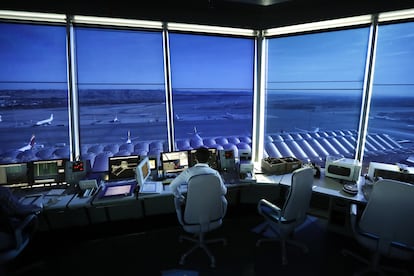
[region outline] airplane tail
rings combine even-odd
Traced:
[[[127,142],[128,144],[132,143],[131,138],[130,132],[128,129],[127,138],[126,144]]]
[[[32,136],[30,140],[29,144],[31,147],[32,149],[34,147],[35,143],[35,136],[33,133]]]

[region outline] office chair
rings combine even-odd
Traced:
[[[346,249],[342,251],[343,254],[352,256],[362,262],[370,266],[365,269],[353,275],[360,275],[367,272],[376,272],[384,276],[383,270],[408,273],[407,271],[389,266],[380,266],[380,257],[383,256],[391,259],[408,260],[413,260],[414,254],[414,221],[412,217],[414,213],[414,185],[389,179],[383,179],[373,183],[373,188],[368,201],[359,219],[356,205],[352,204],[350,209],[351,213],[351,225],[355,239],[362,246],[368,249],[372,253],[370,259],[366,259],[361,256]]]
[[[211,267],[215,268],[215,258],[208,248],[206,244],[217,242],[222,242],[225,246],[227,242],[225,238],[205,240],[205,234],[220,227],[226,212],[226,206],[223,201],[220,180],[216,175],[210,174],[204,174],[202,175],[197,175],[190,178],[187,187],[186,201],[184,210],[182,210],[182,206],[178,199],[175,202],[178,220],[185,232],[195,234],[192,237],[184,235],[180,235],[179,240],[181,242],[185,239],[193,242],[196,244],[182,255],[180,260],[180,264],[184,264],[186,257],[198,248],[203,249],[210,259],[211,263]]]
[[[32,213],[22,218],[8,217],[2,214],[0,216],[0,226],[0,265],[3,265],[8,262],[16,258],[26,247],[31,239],[33,234],[37,228],[38,224],[38,219],[36,214]]]
[[[281,243],[282,264],[285,265],[288,263],[287,257],[286,246],[287,244],[296,246],[302,249],[304,253],[308,252],[307,246],[292,239],[295,229],[304,223],[306,219],[312,193],[313,177],[313,170],[310,168],[299,168],[292,173],[291,181],[291,185],[286,199],[282,209],[277,206],[264,199],[259,200],[257,208],[258,213],[264,217],[267,224],[263,231],[270,229],[277,233],[279,237],[271,238],[264,238],[257,241],[256,246],[260,246],[261,242],[272,241],[280,241]]]

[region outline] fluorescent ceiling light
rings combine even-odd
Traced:
[[[255,36],[257,31],[250,29],[233,28],[229,27],[221,27],[205,25],[190,24],[180,23],[168,23],[167,25],[168,30],[184,31],[195,32],[222,34],[236,35],[247,36]]]
[[[73,19],[73,23],[95,24],[101,25],[116,26],[134,27],[147,28],[151,28],[162,29],[162,22],[156,21],[138,20],[128,19],[112,18],[102,17],[84,16],[76,15]]]
[[[372,22],[372,15],[364,15],[362,16],[350,17],[346,18],[330,20],[308,23],[302,24],[283,27],[265,30],[264,33],[265,36],[270,36],[286,34],[302,32],[327,29],[357,25],[368,24]]]
[[[66,15],[62,14],[45,13],[29,12],[16,11],[4,10],[0,10],[0,18],[3,19],[21,20],[40,21],[55,22],[59,22],[63,23],[66,22]]]
[[[414,9],[406,9],[408,10],[404,10],[388,12],[380,13],[379,16],[378,21],[381,22],[395,20],[407,19],[414,18]]]

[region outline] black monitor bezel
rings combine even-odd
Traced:
[[[215,148],[209,148],[207,149],[211,152],[210,153],[209,161],[207,162],[210,167],[217,170],[218,168],[218,150]],[[195,157],[195,152],[198,150],[196,149],[190,149],[192,150],[188,150],[189,166],[190,167],[194,166],[197,163]]]
[[[188,150],[178,150],[176,151],[162,152],[161,155],[161,167],[164,177],[175,176],[176,176],[183,171],[189,167],[189,155]],[[182,153],[186,155],[187,157],[187,165],[182,168],[179,169],[166,171],[164,166],[167,162],[171,162],[172,161],[171,159],[165,160],[165,156],[169,154],[176,154],[178,153]],[[172,160],[176,160],[178,159],[174,159]]]
[[[5,168],[13,166],[24,166],[26,167],[24,180],[23,178],[22,181],[18,181],[10,182],[6,170],[6,183],[0,183],[0,186],[7,187],[17,187],[26,186],[30,185],[31,181],[30,172],[30,167],[28,162],[19,162],[15,163],[6,163],[0,164],[0,168],[4,167]]]
[[[59,158],[55,159],[35,160],[30,162],[29,171],[30,169],[31,185],[36,186],[59,185],[66,184],[66,162],[69,162],[69,160],[65,158]],[[46,175],[36,176],[35,170],[37,165],[44,163],[56,163],[57,165],[56,172],[52,174]],[[59,165],[59,161],[61,164]]]
[[[108,179],[109,181],[126,180],[135,179],[135,171],[136,167],[140,162],[140,156],[138,155],[130,155],[126,156],[112,156],[108,157]],[[112,163],[116,160],[121,160],[120,162],[122,162],[122,160],[127,160],[128,159],[136,159],[137,162],[132,164],[130,172],[129,170],[128,170],[130,174],[124,175],[126,174],[122,174],[122,176],[116,176],[116,175],[112,173],[111,166],[111,162]]]

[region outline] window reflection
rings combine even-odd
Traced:
[[[253,98],[253,77],[254,41],[251,39],[214,36],[181,34],[173,33],[170,37],[171,61],[171,70],[173,93],[174,125],[176,142],[178,149],[193,148],[198,146],[197,139],[193,139],[192,144],[184,143],[190,138],[202,138],[206,141],[199,140],[198,142],[209,147],[217,147],[217,141],[212,139],[219,137],[237,137],[237,141],[230,144],[237,145],[244,138],[249,140],[247,144],[251,145]]]
[[[66,60],[66,28],[62,26],[4,23],[0,23],[0,58],[1,62],[0,75],[0,163],[26,162],[40,159],[63,158],[69,158],[68,103]]]
[[[292,156],[300,159],[304,162],[314,162],[323,166],[327,155],[342,155],[349,158],[354,158],[357,139],[357,132],[360,114],[366,54],[369,30],[365,28],[359,29],[345,30],[270,39],[268,43],[268,63],[266,97],[264,155],[273,157]]]
[[[414,94],[412,93],[414,86],[412,79],[412,73],[414,66],[412,62],[414,53],[414,22],[396,24],[379,26],[373,90],[372,95],[370,113],[368,125],[368,136],[364,160],[364,165],[368,166],[370,161],[380,162],[393,164],[398,163],[413,166],[414,160]]]
[[[110,155],[147,155],[156,154],[163,150],[163,146],[159,147],[149,147],[152,141],[156,140],[166,145],[167,130],[166,119],[163,61],[162,36],[160,32],[152,32],[87,28],[78,27],[76,31],[76,52],[77,64],[80,118],[81,153],[83,157],[94,161],[102,159],[105,163]]]

